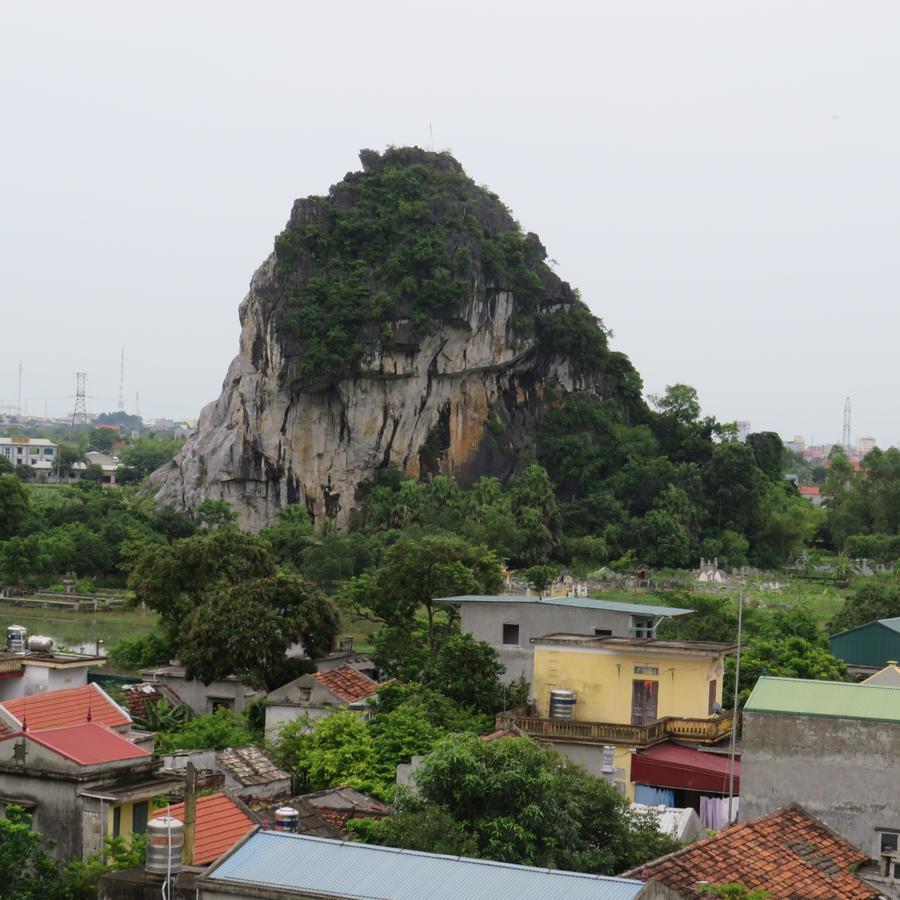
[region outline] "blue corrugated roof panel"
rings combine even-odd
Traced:
[[[355,843],[273,831],[258,831],[209,871],[204,880],[252,885],[321,894],[332,897],[387,900],[496,900],[511,898],[518,900],[545,900],[550,897],[563,897],[567,900],[633,900],[644,885],[636,880],[559,871]]]
[[[561,606],[661,616],[680,616],[694,611],[689,609],[667,607],[634,603],[623,601],[611,601],[573,597],[543,597],[532,595],[502,595],[466,595],[438,598],[433,602],[452,603],[485,602],[508,603],[525,603]]]

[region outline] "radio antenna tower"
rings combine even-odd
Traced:
[[[141,414],[140,413],[140,396],[138,391],[135,395],[135,402],[134,415],[140,418]]]
[[[17,399],[17,403],[16,414],[21,416],[22,412],[22,360],[20,359],[18,366],[18,376]]]
[[[851,403],[849,395],[845,400],[843,422],[843,432],[842,439],[844,450],[851,451]]]
[[[75,372],[76,388],[75,403],[72,418],[72,426],[88,424],[86,405],[86,396],[85,389],[87,372]]]
[[[124,393],[124,345],[121,350],[120,373],[119,391],[118,398],[118,410],[124,412],[125,408]]]

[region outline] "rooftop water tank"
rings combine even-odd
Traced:
[[[284,806],[277,809],[275,813],[274,830],[279,831],[296,833],[299,822],[299,812],[295,808],[288,806]]]
[[[550,718],[554,719],[569,720],[573,719],[574,707],[576,703],[576,691],[565,689],[552,689],[550,692]]]
[[[27,645],[29,651],[43,653],[52,653],[54,649],[54,643],[53,638],[42,635],[35,635],[28,638]]]
[[[184,839],[184,824],[179,820],[170,816],[160,816],[148,822],[146,830],[146,872],[164,875],[177,873],[181,870]]]
[[[7,628],[7,650],[11,652],[24,654],[26,652],[27,630],[25,627],[18,625],[9,625]]]

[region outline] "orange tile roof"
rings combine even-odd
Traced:
[[[351,667],[345,666],[320,672],[314,673],[313,677],[346,702],[352,703],[374,694],[378,686],[376,682]]]
[[[878,892],[850,872],[850,867],[864,862],[868,857],[795,804],[753,821],[732,826],[712,837],[697,842],[682,850],[627,872],[622,876],[660,881],[683,897],[699,897],[695,889],[701,880],[716,885],[739,882],[751,890],[758,889],[769,891],[773,899],[802,897],[808,900],[837,900],[843,898],[862,900],[878,897]]]
[[[81,766],[87,766],[129,759],[151,759],[151,754],[104,725],[93,723],[86,723],[55,728],[47,728],[37,731],[17,732],[0,737],[0,742],[23,737],[43,746]]]
[[[798,491],[801,495],[816,496],[820,496],[820,490],[819,486],[798,486]]]
[[[223,792],[196,799],[195,838],[193,860],[195,866],[208,865],[228,850],[258,824]],[[180,803],[170,806],[168,814],[184,822],[184,804]]]
[[[6,701],[0,705],[20,723],[26,723],[29,731],[84,723],[89,721],[115,728],[130,724],[131,718],[95,684],[88,684],[81,687],[48,692]]]

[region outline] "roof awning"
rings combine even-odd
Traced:
[[[729,792],[729,760],[727,756],[702,751],[668,742],[664,742],[646,750],[639,751],[632,757],[631,778],[632,782],[654,786],[724,794]],[[740,784],[740,760],[734,760],[734,793],[739,796]]]

